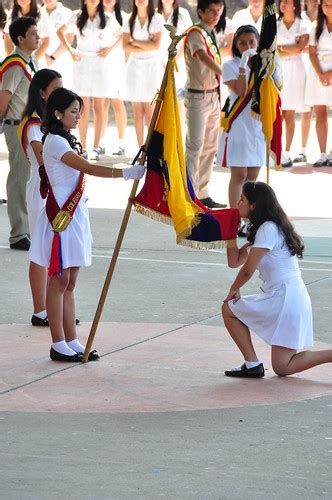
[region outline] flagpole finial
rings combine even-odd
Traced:
[[[187,33],[187,31],[186,31],[179,35],[176,34],[176,27],[173,26],[165,23],[164,27],[170,32],[169,34],[171,39],[171,43],[168,48],[169,59],[170,58],[175,58],[177,54],[177,45],[181,40]]]

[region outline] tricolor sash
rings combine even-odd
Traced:
[[[254,80],[254,72],[252,71],[250,75],[247,92],[245,96],[239,96],[234,102],[230,109],[225,109],[225,114],[221,120],[221,126],[227,134],[230,130],[233,122],[239,115],[251,100],[253,94]]]
[[[187,34],[184,40],[184,50],[186,47],[188,37],[191,32],[196,31],[201,35],[205,43],[206,49],[209,56],[213,59],[216,64],[221,65],[221,59],[218,45],[217,45],[215,37],[210,34],[200,23],[195,24],[187,30]],[[220,75],[216,75],[218,82],[220,82]]]
[[[81,172],[78,184],[61,209],[56,200],[50,183],[48,183],[48,192],[46,204],[46,212],[54,233],[52,245],[50,263],[48,273],[49,276],[58,276],[63,274],[61,243],[60,233],[66,229],[70,223],[74,215],[74,213],[81,199],[84,190],[85,180],[85,175]]]
[[[8,56],[4,59],[0,65],[0,81],[2,81],[3,75],[8,69],[14,66],[18,66],[21,67],[29,81],[31,81],[34,73],[35,73],[35,69],[32,63],[27,63],[23,57],[18,54],[14,53]]]
[[[27,147],[28,146],[27,137],[28,131],[31,125],[41,125],[41,120],[37,114],[33,113],[32,116],[25,116],[22,120],[18,128],[18,136],[23,148],[26,155],[27,155]]]

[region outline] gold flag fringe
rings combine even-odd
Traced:
[[[189,247],[194,249],[205,250],[215,249],[228,248],[234,248],[236,244],[236,240],[221,240],[208,242],[204,242],[185,239],[181,240],[180,241],[177,237],[177,244],[183,246]]]
[[[134,207],[136,212],[138,213],[146,216],[153,220],[169,225],[174,226],[173,221],[171,217],[160,213],[150,208],[140,204],[136,202],[134,202]]]

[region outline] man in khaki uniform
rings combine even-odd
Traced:
[[[222,1],[214,0],[198,0],[197,11],[200,22],[190,28],[185,41],[185,49],[184,53],[187,72],[186,92],[185,103],[187,128],[186,143],[186,164],[191,181],[196,194],[203,204],[210,208],[223,208],[227,205],[220,204],[211,199],[208,188],[218,144],[220,121],[219,83],[221,72],[221,60],[213,29],[217,24],[222,13],[223,7]]]
[[[25,155],[17,134],[19,124],[27,101],[29,85],[32,77],[37,68],[37,61],[31,54],[38,48],[39,38],[36,20],[30,17],[23,16],[14,20],[9,29],[10,35],[16,49],[1,63],[0,119],[3,119],[5,138],[9,154],[9,163],[10,169],[7,180],[7,208],[11,229],[9,241],[11,249],[28,250],[30,245],[26,200],[26,185],[30,175],[30,166]]]

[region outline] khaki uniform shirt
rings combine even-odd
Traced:
[[[9,91],[12,95],[11,99],[10,99],[6,114],[3,118],[8,119],[21,120],[23,112],[27,102],[28,94],[28,90],[30,85],[30,81],[22,68],[15,64],[13,67],[7,69],[4,74],[2,79],[1,90],[5,91]],[[38,65],[36,58],[32,55],[31,58],[17,46],[13,52],[23,57],[27,64],[31,61],[36,72]],[[32,70],[32,76],[34,73]]]
[[[189,33],[186,43],[186,47],[184,55],[186,64],[187,76],[186,88],[201,90],[212,90],[219,86],[219,84],[215,72],[206,66],[197,56],[197,52],[200,50],[207,52],[205,41],[202,36],[195,30]],[[210,34],[213,31],[202,23],[201,23]]]

